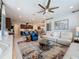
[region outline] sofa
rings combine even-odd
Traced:
[[[61,37],[57,39],[57,42],[61,44],[68,45],[70,45],[72,41],[73,37],[73,36],[72,32],[61,32],[60,36]]]
[[[51,32],[47,32],[46,35],[43,36],[49,38],[47,39],[55,42],[56,42],[60,44],[67,45],[67,46],[71,44],[73,37],[73,36],[72,32],[58,32],[60,31],[55,32],[57,31],[53,32],[49,31]]]

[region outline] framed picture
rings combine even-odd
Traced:
[[[68,30],[69,28],[69,20],[68,19],[64,19],[66,20],[55,21],[54,25],[54,29],[57,30]]]

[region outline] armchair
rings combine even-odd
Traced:
[[[31,34],[32,40],[33,41],[39,40],[38,39],[38,33],[37,33],[33,31]]]

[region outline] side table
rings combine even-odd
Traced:
[[[79,37],[74,37],[74,42],[79,43]]]

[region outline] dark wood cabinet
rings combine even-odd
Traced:
[[[6,20],[6,27],[9,31],[11,28],[11,19],[7,17]],[[0,18],[0,31],[1,29],[1,16]]]
[[[20,25],[21,29],[26,29],[26,25],[24,24],[22,24]]]
[[[7,17],[6,18],[6,27],[9,31],[11,28],[11,18]]]
[[[25,24],[21,24],[20,27],[22,29],[33,29],[33,26],[28,24],[29,25]]]

